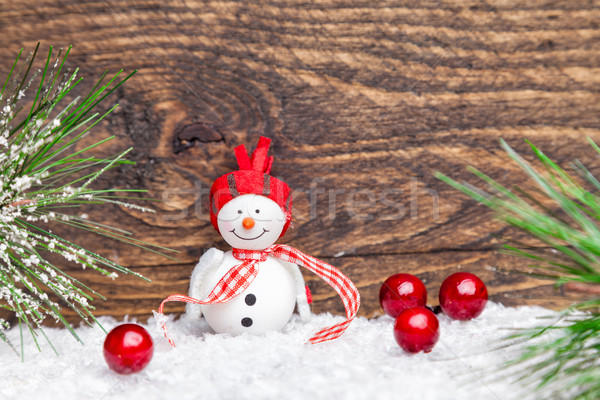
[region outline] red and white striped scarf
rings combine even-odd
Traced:
[[[336,291],[343,301],[346,312],[346,320],[333,326],[322,329],[307,341],[313,344],[335,339],[342,335],[357,313],[360,303],[360,296],[358,290],[349,278],[336,268],[314,257],[307,255],[288,245],[277,244],[271,246],[264,250],[255,250],[233,249],[233,256],[243,263],[231,268],[220,280],[203,301],[185,295],[175,294],[167,297],[161,304],[158,312],[163,315],[163,307],[166,302],[177,301],[195,304],[213,304],[226,302],[242,293],[252,282],[258,273],[260,262],[266,260],[268,255],[305,267],[319,276],[329,284]],[[166,325],[163,319],[161,326],[165,336],[171,345],[176,346],[168,334]]]

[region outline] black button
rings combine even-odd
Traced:
[[[245,303],[249,306],[253,306],[256,302],[256,296],[253,294],[248,294],[245,298]]]
[[[253,323],[253,320],[251,318],[247,317],[246,317],[241,320],[241,322],[242,326],[246,327],[250,327]]]

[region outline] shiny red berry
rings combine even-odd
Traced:
[[[485,307],[488,299],[488,295],[486,286],[476,275],[466,272],[459,272],[451,275],[445,279],[441,286],[439,293],[439,299],[440,305],[444,313],[453,319],[462,320],[468,320],[476,317],[480,315]]]
[[[394,336],[396,341],[406,352],[415,353],[422,351],[426,353],[431,351],[439,339],[439,323],[437,317],[429,310],[423,307],[416,307],[405,310],[396,318],[394,326]]]
[[[127,323],[115,327],[107,336],[104,342],[103,351],[104,357],[110,369],[121,374],[129,374],[137,372],[141,370],[148,365],[153,355],[153,341],[146,329],[139,325],[131,323]]]
[[[425,306],[427,299],[427,292],[425,286],[420,279],[413,275],[402,273],[388,277],[382,285],[380,289],[379,299],[382,308],[387,315],[396,318],[404,309],[420,306]]]

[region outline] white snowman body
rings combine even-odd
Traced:
[[[265,261],[260,262],[259,271],[255,279],[243,293],[227,302],[218,304],[202,305],[202,312],[207,322],[215,332],[220,333],[240,334],[244,332],[257,333],[273,330],[281,330],[290,318],[294,310],[296,302],[296,292],[294,279],[288,270],[276,259],[269,256]],[[208,294],[226,272],[235,265],[239,265],[240,261],[234,258],[231,251],[224,253],[222,262],[213,274],[205,279],[202,286],[202,292]]]
[[[217,333],[241,334],[245,332],[256,333],[282,329],[289,320],[297,303],[302,318],[306,319],[310,313],[307,303],[303,277],[296,265],[268,256],[265,261],[259,261],[257,275],[244,292],[224,303],[200,305],[188,304],[186,310],[189,318],[196,319],[203,314],[210,327]],[[219,231],[225,240],[234,248],[250,250],[263,250],[275,243],[281,233],[286,222],[284,213],[276,202],[264,196],[253,194],[246,194],[234,198],[224,205],[217,216]],[[224,253],[216,249],[211,249],[202,256],[191,277],[190,296],[199,299],[205,298],[225,274],[233,267],[243,262],[233,257],[232,250]]]

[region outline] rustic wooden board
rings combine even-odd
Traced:
[[[585,142],[587,135],[600,141],[600,3],[596,1],[424,1],[210,1],[0,1],[0,71],[7,71],[20,47],[75,45],[68,66],[79,66],[89,85],[103,70],[140,70],[111,100],[121,105],[95,132],[95,139],[114,134],[118,138],[102,149],[107,153],[134,146],[135,167],[121,168],[98,182],[98,186],[148,189],[158,213],[144,214],[123,208],[85,210],[91,217],[129,229],[137,238],[179,250],[179,264],[133,247],[70,232],[82,243],[148,276],[152,284],[128,277],[106,282],[88,271],[78,273],[110,300],[98,303],[98,314],[148,316],[166,295],[187,290],[187,280],[197,258],[210,246],[227,247],[210,225],[205,207],[206,191],[214,179],[236,167],[231,149],[242,142],[252,147],[261,134],[273,138],[274,172],[296,190],[294,224],[284,241],[340,267],[359,285],[363,300],[361,315],[372,316],[379,312],[377,293],[381,282],[393,272],[412,272],[426,279],[433,301],[443,277],[460,268],[483,275],[495,300],[511,305],[530,304],[563,307],[573,299],[555,291],[546,282],[496,270],[524,267],[524,261],[497,255],[495,237],[516,234],[492,219],[491,213],[432,177],[436,169],[459,179],[475,181],[464,169],[471,164],[506,184],[521,183],[524,177],[497,146],[500,137],[531,158],[523,139],[528,137],[562,165],[577,158],[599,173],[597,158]],[[315,310],[340,312],[341,304],[326,287],[307,274],[315,295]]]

